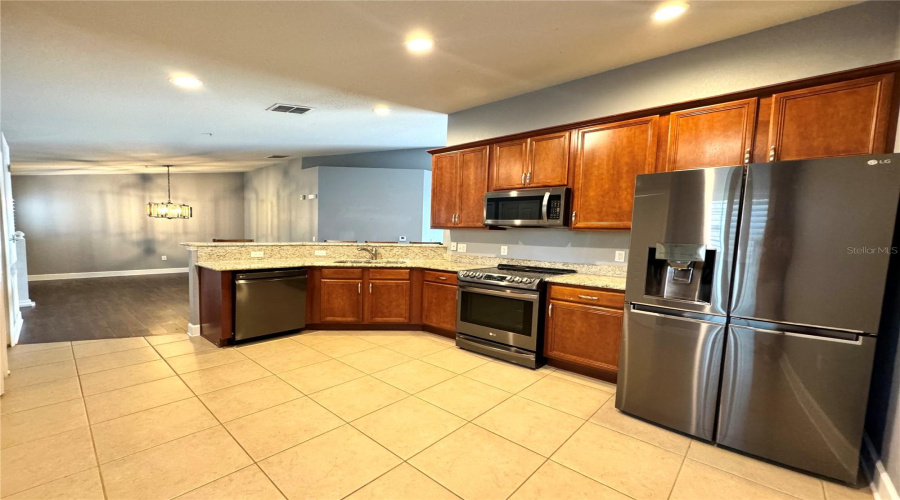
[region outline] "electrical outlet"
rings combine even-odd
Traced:
[[[399,242],[405,242],[407,241],[407,237],[405,236],[399,236]]]
[[[626,252],[622,250],[619,250],[615,252],[615,261],[618,262],[625,262],[626,254]]]
[[[167,257],[166,255],[162,255],[161,258],[162,261],[167,261]]]
[[[457,243],[455,242],[451,242],[450,249],[452,251],[456,251],[457,249]]]
[[[312,242],[317,242],[317,237],[315,236],[312,237]]]
[[[307,195],[307,197],[308,200],[313,200],[318,198],[318,195],[316,194],[311,194]]]
[[[264,251],[251,251],[250,253],[250,257],[253,258],[260,258],[264,257]]]
[[[467,244],[463,243],[459,243],[461,244],[458,244],[457,249],[460,253],[465,253],[467,250]]]
[[[500,248],[500,254],[501,256],[505,256],[508,255],[508,246],[506,245],[501,245]]]
[[[315,250],[315,256],[325,256],[327,255],[327,251],[325,250]]]

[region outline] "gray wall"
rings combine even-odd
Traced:
[[[260,242],[288,242],[313,241],[318,229],[318,199],[302,199],[302,195],[318,194],[318,169],[302,169],[301,159],[298,159],[244,173],[245,236]]]
[[[431,157],[426,148],[405,149],[325,156],[307,157],[302,159],[302,168],[309,168],[326,165],[331,166],[358,167],[363,168],[381,168],[427,170],[431,170]]]
[[[151,219],[145,214],[148,201],[166,201],[166,176],[162,174],[116,175],[18,175],[12,177],[13,196],[16,206],[15,215],[17,228],[26,234],[29,275],[132,270],[187,267],[187,253],[179,242],[209,240],[213,238],[242,237],[244,233],[243,173],[225,173],[221,174],[172,174],[172,200],[193,206],[193,218],[186,220]],[[161,255],[167,255],[168,261],[161,261]]]
[[[408,241],[422,241],[423,222],[424,170],[403,169],[333,167],[319,166],[319,209],[318,234],[320,240],[397,241],[400,235],[406,236]]]
[[[898,29],[900,2],[872,1],[644,62],[451,114],[448,121],[448,144],[456,144],[539,128],[705,97],[884,62],[900,58],[900,33]]]

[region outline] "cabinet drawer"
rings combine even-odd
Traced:
[[[324,279],[362,279],[363,270],[359,268],[327,268],[321,270],[321,277]]]
[[[408,280],[410,277],[410,273],[409,269],[369,269],[368,272],[369,279],[378,280],[386,279],[395,280]]]
[[[579,288],[555,285],[551,285],[550,296],[551,299],[562,300],[589,305],[599,306],[620,309],[624,309],[624,293],[609,292],[587,288]]]
[[[457,274],[455,273],[432,271],[425,270],[427,271],[423,271],[423,277],[424,281],[431,282],[439,283],[457,285]]]

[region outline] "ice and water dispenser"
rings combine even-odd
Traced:
[[[707,249],[706,245],[698,244],[657,243],[655,247],[650,247],[647,262],[645,295],[669,299],[706,303],[710,303],[713,275],[715,264],[716,250]]]

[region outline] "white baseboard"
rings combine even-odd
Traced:
[[[158,269],[149,269],[95,272],[54,274],[32,275],[28,275],[28,281],[42,281],[49,280],[72,279],[94,278],[105,277],[130,276],[164,274],[170,274],[187,272],[189,268],[162,268]]]
[[[900,500],[898,493],[880,458],[877,453],[868,435],[865,433],[863,441],[864,450],[862,464],[867,477],[869,479],[875,500]]]
[[[189,323],[188,325],[187,332],[188,335],[193,337],[200,336],[200,325],[197,325]]]
[[[35,302],[31,300],[26,300],[28,301],[20,301],[18,305],[20,307],[18,308],[29,307],[35,307],[36,303]]]

